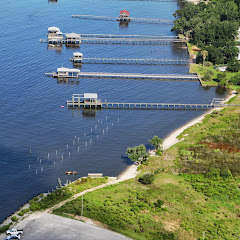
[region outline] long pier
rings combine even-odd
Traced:
[[[112,37],[114,38],[109,37],[103,38],[105,37],[82,37],[81,39],[82,43],[89,44],[136,44],[153,45],[172,44],[182,43],[186,43],[186,41],[185,39],[167,38],[142,38],[144,37],[139,38],[119,37],[120,38]]]
[[[132,103],[124,102],[126,103],[118,102],[100,102],[100,100],[99,99],[97,105],[85,104],[87,103],[81,102],[68,100],[67,103],[67,107],[72,108],[93,108],[114,109],[138,109],[165,110],[206,110],[210,108],[221,107],[222,107],[226,106],[222,103],[218,103],[216,104],[212,102],[213,103],[207,104],[189,104],[169,103]]]
[[[114,21],[120,21],[120,18],[118,17],[103,16],[87,15],[72,15],[73,18],[87,19],[94,20]],[[144,23],[156,23],[173,24],[173,21],[171,20],[159,19],[141,18],[129,17],[131,18],[129,18],[131,22]]]
[[[197,75],[191,74],[186,75],[174,74],[151,74],[131,73],[117,73],[99,72],[80,72],[78,76],[80,78],[108,78],[127,79],[140,79],[159,80],[179,80],[194,81],[198,81],[199,79]]]
[[[81,61],[77,61],[73,59],[75,58],[70,58],[70,61],[73,61],[73,63],[94,64],[133,64],[152,65],[157,65],[170,64],[174,65],[181,64],[188,64],[192,61],[191,60],[185,59],[137,59],[117,58],[103,58],[91,57],[89,58],[82,58],[82,60]]]

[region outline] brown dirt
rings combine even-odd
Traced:
[[[164,226],[164,229],[170,232],[174,232],[178,229],[180,228],[180,219],[175,219],[177,220],[168,220],[163,222]]]
[[[224,143],[218,143],[210,142],[202,141],[204,142],[200,142],[200,144],[204,144],[207,148],[212,149],[219,149],[225,151],[229,153],[236,153],[240,152],[240,150],[236,145],[232,145]]]

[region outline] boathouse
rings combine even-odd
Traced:
[[[67,33],[65,34],[66,40],[65,42],[68,44],[80,44],[81,42],[81,36],[79,34],[75,33]]]
[[[67,68],[61,67],[63,68],[57,68],[57,72],[49,73],[45,73],[45,77],[46,76],[57,78],[78,78],[80,73],[80,70],[78,69],[73,69]]]
[[[130,21],[129,12],[130,11],[124,10],[122,11],[120,11],[119,20],[122,21]]]
[[[102,101],[98,99],[98,94],[96,93],[85,93],[83,94],[74,94],[72,95],[72,99],[70,102],[68,99],[67,104],[67,106],[70,107],[78,107],[89,108],[93,108],[97,109],[98,108],[102,108]]]
[[[48,29],[48,33],[47,35],[48,39],[48,43],[52,44],[61,43],[63,39],[63,35],[59,28],[57,27],[56,27],[52,26],[54,27],[49,27]]]
[[[77,52],[73,53],[73,58],[70,58],[70,62],[71,61],[74,63],[82,63],[83,54],[80,52]]]

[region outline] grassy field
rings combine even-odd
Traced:
[[[216,111],[205,117],[203,123],[195,125],[184,131],[179,137],[182,141],[165,151],[162,156],[151,157],[146,165],[142,165],[137,178],[114,185],[84,195],[84,216],[97,220],[105,224],[111,229],[134,239],[160,239],[164,240],[173,239],[185,240],[198,239],[212,240],[221,239],[239,239],[235,236],[240,236],[240,168],[239,164],[240,158],[240,107],[229,107],[220,111]],[[65,204],[54,212],[58,214],[67,214],[80,215],[81,209],[81,198]],[[153,173],[155,178],[152,184],[144,185],[138,182],[138,178],[147,173]],[[239,94],[231,103],[240,104]]]

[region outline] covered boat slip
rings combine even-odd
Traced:
[[[70,107],[75,107],[92,108],[102,108],[102,101],[98,99],[98,94],[96,93],[85,93],[83,94],[73,94],[72,96],[72,100],[68,100],[67,102],[67,106]]]
[[[47,73],[45,73],[45,76],[57,78],[78,78],[80,73],[80,70],[78,69],[73,69],[67,68],[61,67],[63,68],[57,68],[57,72]]]

